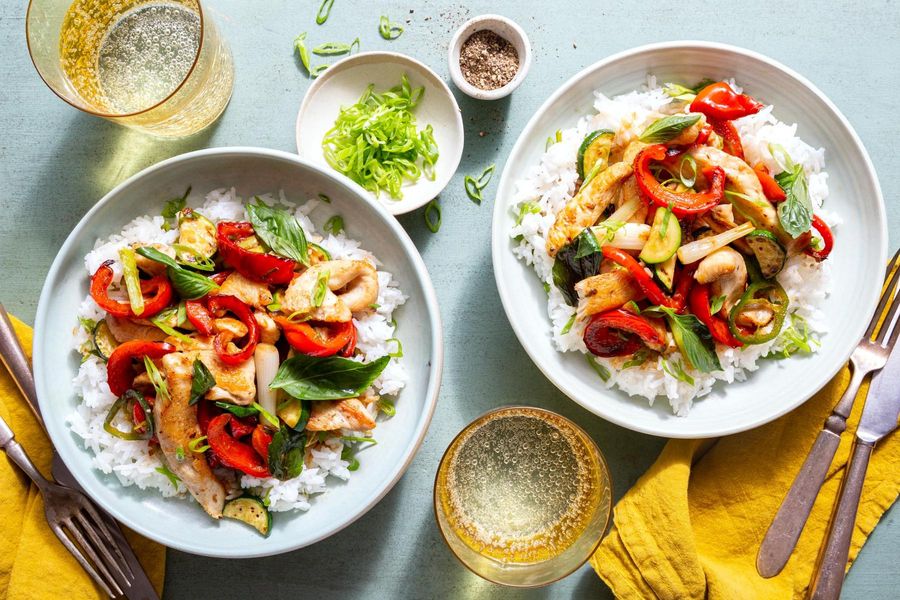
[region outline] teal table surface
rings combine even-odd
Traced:
[[[526,29],[534,46],[534,63],[526,82],[506,101],[481,104],[454,90],[463,112],[467,140],[460,170],[442,196],[443,226],[436,235],[425,229],[421,211],[399,218],[421,250],[436,287],[445,326],[446,362],[439,404],[426,441],[404,477],[379,505],[346,530],[311,547],[282,556],[246,561],[215,560],[171,551],[167,559],[166,598],[286,598],[611,597],[610,593],[588,566],[548,588],[526,591],[499,588],[475,577],[456,561],[438,535],[431,509],[431,486],[440,456],[456,432],[486,409],[515,402],[546,406],[575,420],[588,430],[607,456],[618,498],[653,461],[665,441],[608,424],[567,399],[542,377],[516,341],[500,305],[491,268],[489,237],[493,198],[476,207],[463,192],[463,177],[495,162],[500,168],[526,121],[547,97],[571,75],[604,56],[640,44],[664,40],[697,39],[728,42],[765,53],[806,75],[840,107],[863,139],[881,176],[893,246],[900,242],[900,211],[894,201],[900,191],[896,93],[900,86],[900,6],[895,0],[707,2],[510,1],[451,1],[367,2],[336,0],[330,19],[321,28],[313,22],[319,0],[207,0],[233,51],[236,73],[233,99],[220,121],[200,134],[177,142],[151,139],[71,109],[45,87],[30,64],[24,37],[25,0],[0,2],[0,256],[0,299],[10,311],[31,322],[46,271],[61,244],[81,216],[109,189],[137,171],[179,153],[211,146],[248,145],[295,151],[294,126],[297,109],[310,81],[300,70],[291,46],[295,34],[308,30],[310,43],[361,39],[363,50],[397,50],[423,60],[449,81],[445,48],[455,28],[469,17],[495,11],[513,18]],[[896,598],[899,585],[900,525],[897,508],[887,513],[851,571],[845,587],[845,598]],[[405,25],[406,31],[396,42],[383,41],[376,32],[382,14]]]

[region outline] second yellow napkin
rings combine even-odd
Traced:
[[[847,384],[848,373],[846,369],[814,397],[798,409],[765,426],[714,441],[671,440],[652,467],[614,507],[614,528],[590,561],[593,567],[619,598],[703,599],[780,598],[802,598],[807,591],[818,551],[821,546],[863,403],[858,402],[828,477],[792,557],[781,575],[767,580],[757,574],[755,564],[757,551],[764,535],[815,438]],[[894,435],[878,445],[871,460],[850,549],[851,562],[880,518],[900,492],[900,436]]]
[[[106,598],[105,594],[94,586],[90,578],[66,550],[47,526],[41,498],[35,486],[5,456],[0,459],[0,598],[18,599],[55,600],[61,598]],[[49,441],[7,372],[0,367],[0,415],[12,428],[19,442],[42,473],[49,477],[52,453]],[[157,591],[161,593],[165,571],[165,548],[125,529],[125,534]],[[29,355],[31,350],[32,332],[30,328],[14,318],[13,324]]]

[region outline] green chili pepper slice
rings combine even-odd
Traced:
[[[148,440],[154,435],[154,430],[152,410],[149,404],[141,393],[133,389],[129,389],[112,404],[103,425],[105,431],[118,438],[131,441]],[[134,406],[128,402],[131,401],[139,405],[145,416],[144,431],[121,431],[112,425],[113,419],[123,407]]]
[[[747,289],[741,299],[732,309],[729,315],[729,326],[735,337],[744,344],[761,344],[773,340],[780,332],[787,314],[789,299],[783,288],[776,281],[751,283]],[[741,314],[747,311],[762,308],[773,310],[773,317],[766,325],[753,331],[749,331],[737,322]]]

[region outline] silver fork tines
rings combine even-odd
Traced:
[[[761,576],[769,578],[781,572],[794,549],[831,464],[863,380],[867,375],[884,367],[891,350],[900,336],[900,324],[895,323],[900,305],[900,295],[896,290],[900,274],[900,249],[889,262],[885,275],[885,282],[879,302],[863,338],[851,354],[850,361],[852,372],[850,383],[824,425],[778,511],[761,544],[757,558],[757,570]]]
[[[85,495],[78,491],[51,482],[44,478],[27,456],[21,445],[16,442],[12,431],[0,417],[0,446],[7,454],[31,479],[37,486],[43,497],[46,518],[51,529],[63,544],[95,582],[112,598],[121,596],[134,580],[134,574],[118,547],[109,529]]]

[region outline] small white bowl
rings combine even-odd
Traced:
[[[495,100],[508,96],[522,83],[530,68],[532,59],[531,46],[528,36],[522,28],[513,21],[503,16],[494,14],[487,14],[473,18],[462,25],[456,32],[450,42],[448,54],[449,72],[454,83],[460,90],[469,96],[481,100]],[[519,59],[519,68],[513,79],[504,86],[493,90],[483,90],[469,83],[462,74],[460,67],[460,52],[463,44],[472,34],[483,30],[492,31],[510,42],[516,49]]]
[[[407,74],[412,87],[424,86],[425,92],[415,111],[416,120],[420,129],[431,124],[440,155],[435,167],[436,176],[433,181],[422,175],[415,183],[407,183],[402,188],[403,198],[395,201],[386,192],[377,197],[374,193],[365,191],[370,197],[377,200],[393,215],[403,214],[417,209],[436,197],[446,186],[457,169],[461,158],[464,142],[464,131],[460,108],[446,83],[432,70],[423,63],[408,56],[391,52],[364,52],[347,57],[332,65],[315,80],[305,95],[298,114],[296,125],[297,152],[301,157],[317,165],[334,172],[325,159],[321,141],[333,125],[342,107],[356,103],[369,84],[374,84],[376,91],[384,91],[399,84],[403,73]]]

